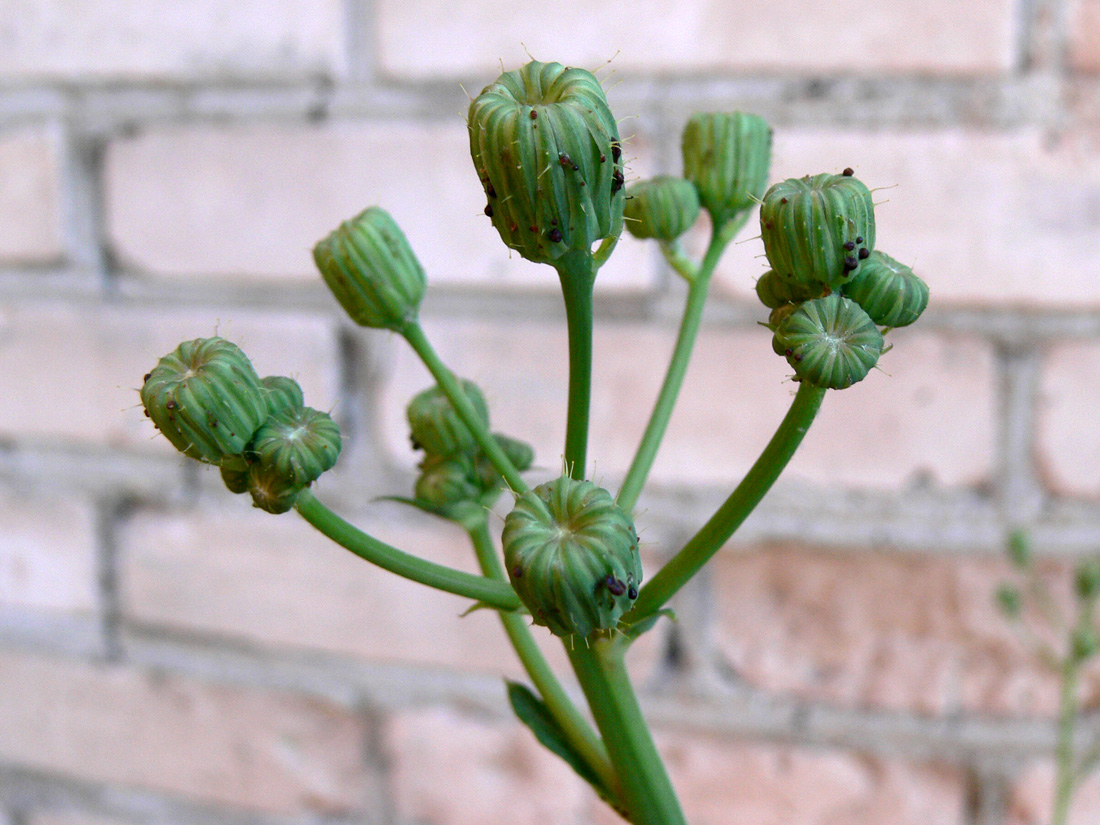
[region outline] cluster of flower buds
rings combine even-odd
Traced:
[[[292,379],[278,375],[260,379],[249,359],[236,345],[219,337],[183,342],[146,375],[140,394],[147,416],[172,445],[190,458],[219,466],[226,487],[235,493],[249,492],[256,506],[272,513],[289,511],[299,493],[334,465],[341,449],[340,431],[329,415],[305,406],[301,387]]]
[[[547,626],[555,635],[588,637],[591,633],[615,629],[622,615],[634,605],[642,577],[638,537],[630,516],[616,504],[610,493],[592,483],[563,476],[522,494],[505,520],[503,539],[505,562],[512,585],[538,625]]]
[[[440,387],[434,386],[420,393],[412,399],[406,409],[412,446],[425,454],[419,465],[420,474],[415,485],[415,503],[423,509],[445,516],[457,514],[456,506],[472,502],[485,506],[491,505],[504,485],[503,479],[493,466]],[[529,445],[501,434],[493,434],[493,438],[518,471],[527,470],[533,462],[534,454]],[[484,427],[489,428],[489,412],[482,391],[470,381],[462,380],[459,384]]]
[[[840,175],[826,174],[786,180],[771,187],[764,196],[760,216],[762,237],[770,269],[756,284],[757,296],[772,312],[767,326],[774,332],[773,347],[793,367],[796,380],[831,389],[843,389],[865,378],[885,348],[881,327],[889,329],[914,323],[928,305],[929,287],[907,267],[876,249],[874,208],[870,191],[848,168]]]

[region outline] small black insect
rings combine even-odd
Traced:
[[[625,182],[625,178],[621,169],[616,168],[613,174],[611,192],[612,195],[616,194],[623,186]]]
[[[605,583],[609,591],[616,596],[622,596],[626,591],[626,584],[612,575],[609,574],[605,580]]]
[[[850,251],[855,249],[856,245],[854,241],[848,241],[844,243],[844,248]]]
[[[638,591],[635,586],[631,585],[629,589],[627,594],[629,599],[634,600],[638,597]]]
[[[484,214],[492,219],[493,216],[493,209],[491,204],[487,204],[484,209]]]
[[[563,153],[559,153],[559,163],[565,168],[570,168],[576,172],[579,168],[578,164],[574,163],[567,153],[561,152]]]
[[[870,254],[870,250],[864,247],[859,250],[858,255],[859,259],[864,259],[868,258]]]
[[[621,157],[621,145],[617,142],[612,142],[611,149],[613,161],[617,163]]]
[[[852,176],[854,175],[854,171],[852,168],[848,167],[843,170],[842,175],[845,176]]]
[[[549,240],[554,243],[558,243],[562,241],[563,236],[559,228],[554,227],[546,234]]]

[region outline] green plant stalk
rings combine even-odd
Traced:
[[[667,263],[690,284],[696,279],[698,272],[698,265],[687,255],[679,238],[671,241],[659,241],[659,247]]]
[[[569,356],[569,377],[567,423],[564,454],[566,470],[572,478],[581,480],[585,478],[591,392],[593,325],[593,288],[595,273],[593,257],[586,251],[568,253],[555,263],[562,288],[567,321]]]
[[[294,507],[303,518],[324,535],[359,557],[386,570],[408,579],[431,587],[475,600],[491,608],[510,612],[518,610],[521,606],[519,598],[508,583],[471,574],[431,562],[399,550],[363,532],[337,515],[317,499],[307,488],[298,494]]]
[[[421,359],[481,448],[512,491],[520,495],[527,491],[528,487],[510,460],[482,422],[473,406],[466,397],[456,377],[442,361],[432,346],[418,320],[412,320],[399,331]]]
[[[572,745],[607,788],[616,791],[620,785],[610,761],[606,747],[588,722],[569,698],[537,645],[524,617],[516,613],[499,613],[501,622],[526,672],[551,713],[568,737]],[[487,578],[506,582],[507,575],[490,536],[486,516],[482,515],[478,520],[466,526],[483,573]]]
[[[767,492],[785,467],[802,441],[819,409],[826,390],[802,382],[787,414],[769,443],[739,485],[702,528],[685,545],[642,589],[632,611],[623,618],[625,622],[632,624],[652,616],[723,546]]]
[[[685,825],[685,819],[667,772],[654,743],[632,687],[623,658],[627,646],[605,637],[594,637],[587,640],[563,640],[575,671],[619,777],[626,817],[635,825]]]
[[[1073,740],[1077,709],[1076,695],[1080,664],[1072,651],[1066,656],[1061,673],[1062,681],[1060,699],[1058,731],[1056,750],[1056,773],[1054,803],[1051,825],[1065,825],[1069,812],[1078,777],[1074,762],[1074,751]]]
[[[679,270],[690,283],[688,294],[675,347],[653,410],[634,457],[617,497],[617,503],[628,512],[632,511],[643,488],[667,428],[686,374],[687,369],[700,326],[711,277],[723,252],[731,239],[744,224],[746,212],[729,222],[715,227],[702,263],[690,278],[683,270]],[[667,245],[661,244],[663,251]]]

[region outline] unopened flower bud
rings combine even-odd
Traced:
[[[564,476],[524,493],[506,518],[503,536],[505,561],[513,587],[531,613],[534,623],[547,626],[554,634],[564,637],[577,634],[585,638],[595,631],[613,629],[637,597],[642,575],[637,535],[629,515],[617,505],[608,492],[587,481],[576,480]]]
[[[682,136],[684,176],[695,184],[702,206],[708,210],[716,224],[722,223],[757,202],[765,190],[770,165],[772,130],[766,121],[756,115],[740,112],[726,113],[699,113],[689,119]]]
[[[248,467],[247,489],[251,496],[254,506],[271,514],[281,514],[291,510],[299,494],[307,486],[288,480],[282,473],[270,466],[256,461]]]
[[[534,459],[534,450],[528,443],[494,432],[493,437],[513,466],[518,472],[522,472],[530,467]],[[481,487],[485,490],[496,488],[503,484],[503,479],[485,453],[479,452],[474,462],[475,474]]]
[[[534,61],[517,70],[504,73],[472,100],[467,117],[471,155],[488,201],[485,211],[506,245],[528,260],[549,264],[571,251],[589,251],[594,242],[619,234],[622,228],[624,175],[618,129],[599,81],[587,70]]]
[[[339,428],[328,414],[307,407],[297,409],[286,408],[268,418],[257,432],[249,450],[249,458],[292,484],[306,487],[334,465],[341,450],[342,443]]]
[[[821,295],[821,290],[814,291],[799,284],[790,282],[780,278],[773,270],[769,270],[756,281],[755,289],[758,297],[765,306],[771,309],[775,309],[787,304],[796,304]]]
[[[764,196],[760,214],[762,237],[767,258],[774,271],[783,279],[806,287],[817,288],[823,286],[835,291],[858,274],[861,265],[875,248],[875,226],[872,195],[864,184],[851,175],[820,174],[781,182],[771,187]]]
[[[776,331],[776,346],[783,348],[784,354],[800,380],[821,388],[844,389],[863,379],[876,363],[883,349],[883,338],[878,329],[860,306],[837,293],[805,302],[783,320]]]
[[[297,409],[304,407],[304,396],[301,386],[295,380],[285,376],[267,376],[262,379],[261,383],[265,391],[270,413],[274,414],[286,408]]]
[[[624,215],[624,225],[631,235],[641,239],[652,238],[665,241],[672,241],[679,237],[694,225],[700,212],[699,196],[694,185],[689,180],[668,176],[660,176],[632,184],[627,192]]]
[[[843,293],[861,306],[876,324],[890,328],[907,326],[917,320],[927,306],[929,298],[929,289],[926,283],[908,267],[876,249],[862,264],[858,275],[843,287]]]
[[[477,442],[440,387],[434,386],[416,395],[407,407],[406,412],[410,428],[410,436],[414,449],[422,449],[429,455],[446,456],[477,451]],[[460,383],[467,398],[473,406],[479,418],[487,428],[489,423],[489,410],[483,395],[475,384],[463,379]]]
[[[460,454],[450,456],[428,455],[420,464],[420,474],[415,485],[414,494],[416,498],[434,508],[440,508],[463,502],[477,501],[480,491],[473,479],[473,466],[468,456]]]
[[[246,461],[239,465],[226,462],[220,468],[220,474],[224,484],[231,493],[240,494],[247,492],[248,488],[248,465]]]
[[[1086,601],[1097,597],[1100,593],[1100,559],[1092,559],[1080,563],[1075,572],[1075,590],[1080,599]]]
[[[426,276],[400,228],[387,212],[377,207],[370,207],[350,221],[346,221],[313,248],[315,262],[327,286],[353,321],[362,326],[398,330],[415,318],[426,287]]]
[[[1095,629],[1091,627],[1079,627],[1072,633],[1071,653],[1078,662],[1084,661],[1095,655],[1100,648],[1100,640]]]
[[[225,339],[214,337],[181,343],[177,349],[162,358],[146,378],[140,392],[142,402],[151,420],[172,445],[191,458],[217,464],[228,458],[240,456],[260,425],[268,415],[268,407],[259,379],[250,361],[238,347]]]

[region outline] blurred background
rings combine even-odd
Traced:
[[[0,825],[305,825],[525,825],[619,821],[508,714],[500,674],[521,675],[492,615],[378,572],[322,539],[293,514],[272,518],[223,490],[216,472],[179,458],[140,414],[136,390],[153,364],[181,340],[220,334],[242,345],[261,373],[296,376],[311,406],[333,410],[345,433],[345,453],[317,495],[364,528],[408,550],[470,570],[474,560],[458,530],[377,497],[410,494],[416,460],[404,433],[403,404],[431,381],[397,337],[351,327],[312,270],[310,246],[341,220],[374,203],[394,214],[430,275],[423,325],[452,368],[485,388],[496,428],[536,445],[539,482],[559,470],[567,372],[564,325],[554,272],[510,256],[491,228],[465,142],[467,95],[533,56],[598,70],[627,141],[628,179],[681,171],[679,130],[693,111],[752,110],[776,127],[772,179],[850,168],[878,193],[878,247],[910,265],[931,285],[932,307],[863,384],[830,396],[788,473],[730,545],[675,602],[679,622],[661,622],[631,653],[640,692],[692,825],[1035,825],[1049,821],[1057,683],[1026,651],[993,606],[1008,528],[1028,527],[1045,570],[1063,585],[1074,562],[1100,550],[1100,0],[841,1],[641,0],[507,4],[468,0],[3,0],[0,28]],[[637,516],[648,571],[692,534],[756,458],[793,396],[787,364],[772,354],[752,284],[765,269],[752,223],[721,264],[687,384]],[[653,247],[626,238],[597,281],[596,383],[591,456],[594,480],[614,489],[628,464],[671,349],[685,288]],[[1100,824],[1100,779],[1083,786],[1072,823]],[[1097,704],[1100,676],[1094,667],[1082,682],[1082,702]],[[1081,729],[1100,733],[1094,711]]]

